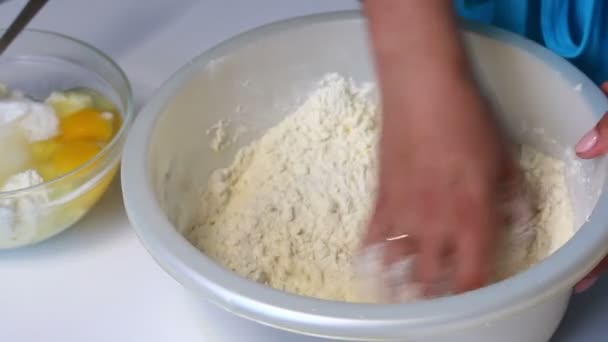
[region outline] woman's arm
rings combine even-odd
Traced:
[[[427,285],[427,294],[434,294],[433,284],[451,274],[452,291],[465,291],[484,285],[491,263],[498,223],[498,219],[495,206],[499,183],[505,180],[508,170],[514,170],[512,161],[507,153],[499,133],[471,75],[467,57],[461,41],[456,19],[450,0],[371,0],[365,3],[365,11],[369,19],[369,29],[375,58],[383,108],[383,121],[380,145],[380,172],[377,202],[364,245],[386,242],[386,238],[407,235],[405,239],[388,243],[387,263],[410,254],[416,254],[415,277]]]
[[[451,82],[471,82],[467,56],[463,48],[457,26],[456,18],[452,8],[452,0],[383,0],[366,2],[364,9],[369,19],[369,29],[381,85],[396,84],[403,88],[399,94],[414,104],[424,100],[429,97],[425,89]],[[429,121],[433,118],[421,117],[415,120]],[[409,113],[400,113],[401,116]]]

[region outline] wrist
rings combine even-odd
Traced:
[[[401,86],[389,85],[382,92],[383,120],[383,130],[388,132],[392,131],[398,134],[405,131],[411,134],[431,135],[431,132],[444,129],[467,130],[480,125],[486,126],[491,119],[490,111],[477,86],[467,74],[459,74],[448,77],[444,74],[436,78],[428,78],[416,84],[412,82],[404,82]]]

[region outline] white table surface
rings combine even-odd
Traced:
[[[144,341],[267,342],[312,342],[321,340],[291,335],[236,318],[210,305],[193,298],[158,266],[140,244],[130,226],[124,211],[119,183],[115,183],[94,210],[72,229],[46,242],[30,248],[0,252],[0,342],[47,341],[70,342]],[[178,68],[196,55],[228,37],[262,24],[290,17],[317,12],[356,8],[357,2],[348,0],[52,0],[32,23],[32,27],[60,32],[88,42],[103,50],[120,63],[132,81],[138,106],[142,104],[155,89]],[[574,341],[579,342],[608,340],[608,282],[604,281],[589,292],[574,299],[568,314],[554,342]],[[13,0],[0,5],[0,26],[6,26],[26,1]]]

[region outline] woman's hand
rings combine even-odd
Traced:
[[[593,129],[586,134],[577,145],[575,149],[578,156],[582,158],[589,159],[595,158],[603,155],[608,154],[608,111]],[[608,269],[608,258],[606,258],[597,265],[592,272],[588,275],[575,286],[575,292],[582,292],[593,286],[601,273]],[[608,97],[608,82],[606,82],[601,86],[604,92]]]
[[[437,295],[431,285],[448,281],[451,291],[462,292],[483,286],[487,280],[495,247],[500,219],[497,209],[501,187],[517,171],[486,106],[471,81],[461,80],[453,83],[445,82],[426,95],[421,92],[419,102],[409,101],[398,94],[402,88],[397,84],[385,86],[385,119],[380,147],[380,175],[377,204],[365,241],[367,246],[385,242],[388,249],[385,261],[389,264],[415,254],[414,277],[425,285],[427,295]],[[397,114],[412,111],[424,113],[425,120],[410,121],[403,118],[393,119]],[[406,235],[403,239],[387,242],[387,238]],[[436,103],[437,96],[443,100]],[[390,100],[394,92],[396,99]]]
[[[367,245],[385,241],[390,237],[408,236],[393,243],[387,262],[395,260],[404,255],[419,254],[415,267],[417,277],[427,284],[433,283],[448,265],[455,268],[454,278],[456,290],[463,291],[483,285],[486,278],[489,256],[494,247],[498,215],[493,204],[501,183],[518,174],[518,169],[508,155],[489,112],[470,78],[470,68],[458,33],[456,21],[450,1],[440,0],[386,0],[365,2],[365,11],[369,19],[370,35],[382,94],[383,112],[383,132],[381,144],[379,193],[375,210],[365,241]],[[586,135],[575,148],[580,158],[592,158],[608,153],[608,114]],[[577,291],[591,286],[597,276],[608,264],[606,259],[586,278],[577,285]],[[608,94],[608,82],[602,88]],[[453,259],[453,266],[444,264]]]
[[[500,192],[499,187],[506,178],[518,171],[507,152],[489,109],[472,78],[467,56],[463,48],[451,2],[443,0],[385,0],[365,2],[383,107],[382,135],[380,145],[380,174],[377,204],[363,245],[368,246],[399,236],[408,237],[388,243],[387,264],[415,254],[414,272],[417,279],[426,285],[427,294],[434,295],[431,285],[439,281],[450,281],[452,291],[464,291],[483,286],[486,281],[494,250],[499,222],[496,197]]]

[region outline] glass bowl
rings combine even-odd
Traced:
[[[120,67],[107,56],[92,46],[69,37],[54,33],[35,30],[25,30],[0,57],[0,82],[35,99],[45,99],[53,92],[81,88],[89,88],[99,92],[113,103],[121,117],[122,125],[112,140],[95,156],[74,170],[59,177],[34,186],[13,191],[0,192],[0,249],[14,248],[34,244],[45,240],[69,228],[87,213],[105,192],[117,173],[125,138],[133,117],[132,93],[129,81]]]

